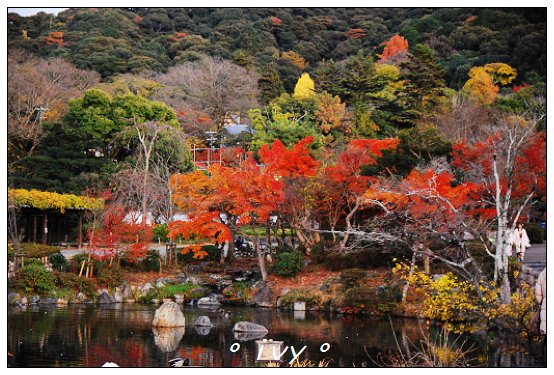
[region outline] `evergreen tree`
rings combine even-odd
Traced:
[[[402,64],[402,68],[407,72],[404,75],[406,80],[405,95],[404,125],[413,125],[414,121],[424,115],[430,113],[438,107],[445,96],[444,89],[447,87],[443,78],[444,72],[438,61],[435,52],[428,45],[418,44],[410,55],[408,61]]]
[[[261,78],[258,81],[258,85],[261,91],[261,97],[264,103],[267,104],[273,99],[280,96],[281,94],[285,92],[283,84],[280,78],[278,73],[272,65],[268,64],[263,69]]]

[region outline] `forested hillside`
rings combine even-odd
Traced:
[[[324,60],[340,61],[359,52],[375,57],[382,53],[385,41],[395,34],[404,36],[412,49],[417,43],[426,43],[436,52],[441,65],[445,70],[445,79],[448,86],[457,89],[461,88],[471,67],[492,62],[504,62],[518,69],[518,82],[535,80],[546,75],[546,11],[538,9],[487,9],[457,8],[436,9],[424,8],[409,9],[397,8],[279,8],[275,9],[221,8],[149,8],[89,9],[68,9],[55,17],[44,13],[25,18],[9,13],[9,48],[20,47],[42,56],[61,56],[79,68],[95,70],[104,78],[123,73],[135,73],[145,70],[163,71],[180,62],[197,60],[204,54],[230,60],[243,67],[260,69],[273,62],[287,91],[291,90],[302,71],[311,72]]]

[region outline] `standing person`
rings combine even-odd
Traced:
[[[540,316],[540,330],[541,334],[546,334],[546,284],[547,286],[546,279],[546,268],[544,268],[540,274],[537,280],[535,287],[535,295],[537,302],[541,305]]]
[[[520,261],[523,261],[525,253],[526,248],[530,247],[530,242],[526,231],[522,223],[519,223],[517,228],[515,229],[513,237],[513,241],[515,245],[516,249],[516,253]]]

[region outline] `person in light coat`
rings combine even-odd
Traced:
[[[536,282],[535,289],[535,297],[537,301],[541,306],[540,315],[540,330],[541,334],[546,334],[546,316],[547,318],[546,309],[546,267],[540,274]]]
[[[517,228],[514,231],[513,238],[513,242],[515,246],[517,255],[520,261],[524,261],[525,250],[531,246],[526,230],[523,228],[523,224],[519,223]]]

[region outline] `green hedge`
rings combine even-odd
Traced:
[[[274,271],[279,275],[288,277],[293,276],[300,271],[301,271],[304,266],[304,262],[303,255],[299,252],[294,251],[292,252],[284,252],[277,255],[277,259],[274,265]]]
[[[22,290],[26,293],[36,293],[41,295],[45,295],[51,290],[55,288],[55,278],[53,273],[47,271],[42,265],[36,264],[31,264],[25,266],[16,272],[15,276],[10,281],[10,288],[18,290]]]
[[[37,258],[46,257],[52,254],[60,252],[60,248],[55,246],[51,246],[43,244],[33,243],[21,243],[20,245],[21,253],[26,257]]]

